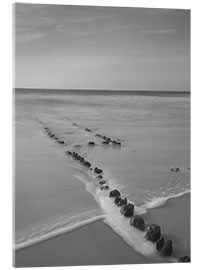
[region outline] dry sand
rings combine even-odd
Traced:
[[[84,226],[67,233],[57,236],[34,245],[17,251],[15,253],[15,267],[36,267],[51,266],[96,265],[127,264],[137,264],[156,263],[151,259],[147,258],[137,253],[118,235],[106,224],[102,221],[98,221]],[[147,222],[160,224],[164,236],[173,240],[174,246],[174,256],[177,257],[184,255],[189,255],[190,251],[190,195],[186,195],[179,198],[169,200],[165,206],[158,208],[149,210],[145,217]],[[160,262],[163,262],[160,255]]]

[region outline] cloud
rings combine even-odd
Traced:
[[[94,22],[102,20],[108,19],[109,15],[106,14],[102,15],[92,15],[88,14],[88,16],[83,17],[85,16],[81,13],[79,17],[77,13],[76,16],[71,17],[73,18],[69,18],[69,22],[72,23],[85,23]]]
[[[72,40],[89,36],[105,32],[109,32],[126,27],[130,24],[124,20],[120,8],[116,9],[109,7],[90,7],[58,5],[17,4],[15,12],[16,19],[15,21],[16,41],[22,43],[41,39],[48,34],[51,38],[55,36],[59,39],[62,35],[67,36]]]
[[[123,24],[122,22],[116,21],[112,21],[108,18],[105,20],[100,20],[100,22],[99,23],[95,21],[90,19],[91,20],[88,19],[82,23],[79,19],[76,23],[76,21],[67,23],[67,24],[56,27],[54,27],[54,30],[66,36],[73,38],[77,38],[89,36],[96,34],[114,31],[119,29],[123,29],[128,27],[131,25],[127,24]]]
[[[36,32],[32,32],[30,33],[26,32],[22,33],[16,35],[16,41],[21,43],[35,40],[40,39],[46,36],[47,34],[48,33],[37,31]]]
[[[145,33],[148,34],[146,33],[153,34],[166,34],[173,33],[177,31],[177,29],[143,29],[145,30],[140,30],[141,33]]]
[[[60,24],[55,26],[54,25],[54,29],[59,29],[64,27],[66,25],[62,24]]]

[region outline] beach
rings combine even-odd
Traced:
[[[147,258],[137,253],[117,234],[107,225],[102,221],[97,221],[87,225],[83,226],[70,232],[63,234],[41,242],[37,244],[20,250],[15,252],[15,267],[42,267],[47,266],[98,265],[125,264],[167,263],[167,261],[160,256],[159,260],[151,258]],[[152,210],[149,215],[152,221],[160,222],[159,223],[163,229],[164,235],[166,235],[168,227],[170,227],[170,237],[173,241],[178,243],[178,239],[182,234],[186,235],[189,230],[189,223],[185,222],[189,218],[190,212],[190,196],[187,195],[180,198],[170,200],[167,204],[167,209],[159,208]],[[190,243],[187,241],[191,238],[185,239],[185,243],[180,243],[174,246],[174,255],[180,256],[178,255],[190,254]],[[176,218],[180,216],[180,209],[185,211],[181,211],[181,218]]]
[[[16,252],[16,259],[15,263],[16,267],[35,267],[52,266],[95,265],[126,264],[147,263],[150,262],[142,256],[135,253],[133,249],[126,244],[121,237],[114,233],[110,227],[101,221],[97,221],[91,224],[81,227],[71,232],[52,238],[48,240]]]
[[[174,198],[167,201],[163,208],[161,207],[148,210],[146,217],[149,223],[155,223],[160,225],[162,229],[162,234],[167,238],[172,239],[173,243],[174,252],[173,250],[173,256],[177,258],[178,257],[184,256],[184,254],[190,255],[190,208],[191,204],[190,193],[178,198]]]
[[[188,94],[152,93],[139,94],[126,92],[110,93],[94,91],[74,93],[66,91],[17,90],[15,98],[15,135],[15,222],[14,263],[16,267],[125,264],[166,263],[175,263],[180,256],[190,256],[190,122],[189,113],[190,99]],[[141,215],[145,222],[145,227],[155,224],[161,226],[161,233],[164,238],[172,240],[173,246],[173,252],[171,256],[167,257],[162,256],[153,243],[145,239],[145,233],[131,226],[128,218],[121,214],[120,209],[109,196],[110,191],[117,189],[134,208],[134,215]]]
[[[190,72],[190,8],[156,8],[143,7],[107,6],[16,3],[13,7],[13,30],[15,58],[13,93],[13,226],[13,267],[44,267],[110,265],[139,265],[154,264],[155,268],[168,264],[191,261],[191,230],[190,226],[191,174],[191,107]]]

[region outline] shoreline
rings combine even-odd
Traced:
[[[46,234],[40,238],[32,239],[34,240],[27,241],[23,243],[15,244],[14,246],[14,250],[17,251],[27,248],[34,245],[39,244],[42,242],[66,233],[69,233],[79,228],[95,222],[99,220],[103,221],[104,217],[103,215],[100,216],[96,216],[80,222],[68,227],[69,228],[65,228],[57,230],[52,233],[48,234]]]
[[[123,240],[121,236],[114,232],[112,228],[101,220],[98,220],[91,223],[86,224],[71,231],[63,233],[41,241],[30,246],[24,247],[18,250],[14,250],[15,256],[15,267],[24,267],[63,266],[96,265],[123,264],[135,264],[158,263],[165,262],[161,256],[158,261],[154,261],[153,258],[146,257],[138,253]],[[190,194],[186,194],[180,197],[169,199],[165,205],[159,208],[149,209],[147,213],[142,216],[151,222],[149,223],[156,223],[161,226],[164,236],[170,237],[174,243],[174,256],[179,257],[183,255],[190,255],[190,251],[188,248],[188,244],[190,247],[190,241],[186,243],[179,241],[180,235],[182,238],[186,230],[190,230],[190,226],[186,221],[190,216],[190,207],[183,207],[190,204]],[[181,219],[171,219],[172,216],[177,217],[177,211],[180,215],[180,207],[182,210],[181,215]],[[172,223],[168,224],[170,219]],[[179,246],[183,243],[183,247]]]
[[[137,264],[151,263],[148,259],[137,253],[117,234],[106,224],[100,220],[78,228],[70,232],[59,235],[28,247],[23,248],[15,252],[14,267],[38,267],[61,266],[70,266],[93,265]]]
[[[173,241],[173,255],[177,258],[185,255],[190,256],[191,229],[190,227],[191,217],[190,209],[191,207],[191,193],[187,193],[179,197],[175,197],[168,200],[164,205],[157,208],[148,209],[147,213],[142,216],[147,218],[148,222],[157,224],[161,226],[162,233],[164,237]]]

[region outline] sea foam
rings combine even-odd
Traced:
[[[103,194],[98,189],[97,192],[97,196],[96,194],[97,200],[106,215],[105,216],[105,222],[110,225],[112,229],[122,237],[128,244],[134,248],[134,250],[146,256],[153,256],[156,254],[156,250],[154,245],[145,239],[144,234],[144,232],[142,232],[133,227],[129,225],[129,219],[125,217],[120,213],[119,209],[115,204],[114,206],[113,199],[109,198],[107,194]],[[135,209],[135,213],[136,213],[136,209],[140,215],[142,211],[143,210],[138,207]]]
[[[98,211],[94,210],[92,211],[86,212],[82,214],[75,215],[69,218],[62,218],[52,224],[44,223],[46,224],[41,224],[41,229],[39,230],[34,230],[31,232],[30,230],[26,231],[17,239],[15,244],[14,247],[15,250],[19,250],[26,247],[36,244],[45,240],[47,240],[55,236],[72,231],[78,228],[99,220],[105,219],[105,215],[98,213]]]
[[[164,197],[154,198],[150,201],[145,203],[145,204],[141,206],[146,209],[158,208],[163,206],[167,203],[169,199],[177,198],[189,193],[190,193],[190,190],[186,190],[184,191],[179,193]]]
[[[122,237],[124,241],[128,244],[137,252],[143,255],[148,257],[155,258],[160,257],[158,252],[157,252],[155,244],[145,239],[145,233],[131,226],[129,222],[129,218],[124,217],[120,212],[120,208],[115,205],[113,199],[108,196],[109,192],[108,190],[102,190],[93,183],[90,179],[88,180],[85,176],[81,174],[77,174],[76,177],[85,184],[86,190],[92,194],[104,213],[104,217],[103,221],[107,224],[118,234]],[[165,205],[168,199],[181,196],[190,191],[186,191],[175,195],[161,198],[157,198],[150,202],[149,202],[142,206],[136,206],[134,203],[134,215],[141,215],[147,212],[147,209],[159,207]],[[166,260],[173,262],[177,260],[172,257]],[[113,182],[111,182],[111,189],[114,189],[117,184],[113,185]]]
[[[86,190],[92,194],[104,213],[104,221],[117,233],[131,246],[135,249],[134,250],[146,256],[155,256],[157,252],[154,244],[146,240],[144,236],[144,232],[142,232],[133,227],[129,223],[129,219],[124,217],[120,212],[118,207],[114,203],[112,199],[108,197],[109,190],[102,190],[98,187],[95,189],[93,186],[92,182],[87,179],[82,174],[77,174],[76,177],[85,184]],[[135,206],[135,211],[134,209],[135,214],[144,214],[147,210],[141,207]]]

